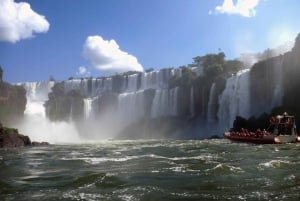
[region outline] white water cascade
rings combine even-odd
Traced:
[[[21,133],[29,136],[32,141],[46,141],[50,143],[66,143],[79,142],[79,137],[75,125],[71,122],[51,122],[46,118],[44,104],[47,99],[49,93],[55,82],[33,82],[23,84],[23,85],[27,92],[27,102],[26,109],[24,113],[24,120],[17,126]]]
[[[208,105],[207,112],[207,121],[209,124],[214,123],[216,122],[215,118],[216,110],[216,104],[217,100],[216,91],[216,85],[217,84],[213,83],[210,90]]]
[[[136,121],[145,116],[144,94],[143,91],[136,91],[138,92],[124,93],[120,94],[118,97],[118,120],[122,126],[125,126]]]
[[[172,89],[166,89],[156,90],[155,93],[154,99],[152,104],[151,113],[151,117],[154,118],[162,117],[167,116],[176,116],[178,112],[177,109],[177,101],[178,91],[178,87],[176,87]]]
[[[90,118],[92,111],[92,104],[93,100],[90,98],[85,98],[84,101],[84,119],[87,120]]]
[[[237,116],[241,116],[245,118],[249,118],[251,114],[250,107],[250,85],[249,74],[250,70],[246,69],[239,72],[235,75],[227,79],[226,85],[224,91],[219,97],[219,109],[217,114],[219,121],[219,128],[224,131],[232,127],[234,121]]]

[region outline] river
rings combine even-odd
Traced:
[[[224,139],[219,140],[166,140],[116,141],[112,140],[77,144],[58,144],[42,147],[28,147],[12,149],[0,149],[0,200],[129,200],[262,200],[298,200],[300,196],[300,155],[300,144],[272,145],[257,145],[238,143],[233,143]]]

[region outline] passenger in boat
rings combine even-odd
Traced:
[[[281,123],[287,124],[289,120],[288,113],[286,112],[284,112],[282,116],[283,116],[282,119]]]
[[[258,128],[255,133],[255,137],[258,138],[262,137],[261,136],[261,130]]]

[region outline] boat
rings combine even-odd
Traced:
[[[232,130],[224,133],[224,138],[234,141],[241,142],[260,144],[279,144],[292,143],[296,143],[300,142],[300,138],[297,134],[296,130],[295,117],[288,115],[286,112],[282,115],[278,115],[275,117],[271,117],[269,128],[261,130],[259,129],[254,132],[248,130],[242,127],[239,131]]]

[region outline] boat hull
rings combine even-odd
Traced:
[[[253,143],[258,144],[279,144],[292,143],[296,143],[300,141],[299,137],[295,135],[278,135],[280,136],[274,135],[264,135],[259,137],[253,136],[238,136],[234,135],[229,132],[225,132],[224,137],[224,138],[239,142]]]

